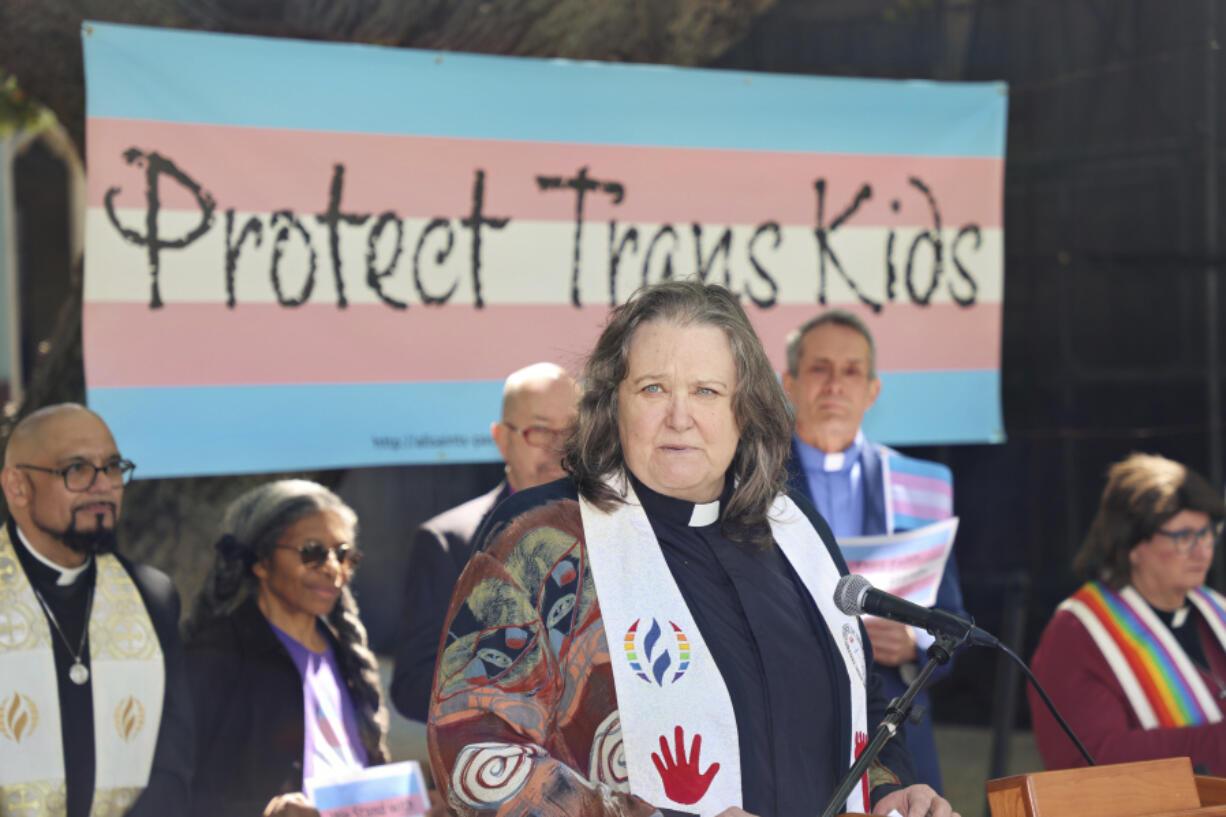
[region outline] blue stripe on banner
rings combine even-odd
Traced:
[[[882,372],[882,393],[865,417],[862,430],[868,439],[890,445],[933,445],[957,443],[1001,443],[1006,439],[1000,408],[1000,374],[998,369],[945,371]]]
[[[395,797],[405,797],[413,794],[412,775],[405,775],[370,778],[357,781],[330,785],[315,789],[313,793],[314,806],[319,811],[384,800]]]
[[[655,66],[474,55],[173,30],[89,22],[83,24],[88,116],[292,129],[533,141],[866,154],[1004,157],[1007,86],[1003,83],[950,83],[801,76]]]
[[[105,419],[125,456],[137,463],[136,478],[287,471],[402,464],[434,464],[499,461],[499,454],[489,434],[490,422],[497,419],[501,404],[502,381],[442,383],[248,386],[234,387],[131,388],[89,389],[88,405]]]
[[[502,381],[475,382],[135,388],[97,388],[88,390],[88,404],[106,420],[126,457],[138,463],[137,478],[290,471],[401,464],[433,464],[499,461],[499,456],[488,431],[501,406]],[[999,372],[985,371],[882,373],[883,395],[866,418],[865,433],[870,439],[898,445],[1004,441],[999,408]]]
[[[940,463],[903,456],[890,456],[889,463],[891,472],[935,479],[947,483],[952,483],[952,472],[948,467]]]

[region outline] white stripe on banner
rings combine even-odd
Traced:
[[[757,225],[707,225],[703,231],[701,257],[710,270],[707,278],[758,299],[774,297],[777,303],[816,304],[820,287],[819,254],[812,228],[781,226],[777,248],[770,232],[753,240]],[[571,304],[574,293],[574,223],[519,221],[511,231],[482,230],[480,289],[485,304]],[[235,213],[231,247],[250,218],[259,222],[262,240],[258,246],[249,236],[238,251],[234,265],[234,295],[238,303],[275,303],[270,269],[274,250],[281,252],[278,270],[284,292],[297,293],[302,289],[313,250],[316,268],[310,302],[336,302],[328,229],[306,215],[292,224],[264,213]],[[473,304],[472,232],[454,220],[423,235],[429,219],[404,219],[400,255],[391,274],[379,279],[385,295],[410,304],[422,303],[418,282],[429,296],[440,297],[452,290],[448,303]],[[100,207],[87,212],[86,302],[149,302],[151,290],[147,248],[126,242]],[[226,301],[226,216],[220,213],[209,230],[184,249],[161,249],[160,294],[165,303]],[[638,237],[620,254],[615,291],[620,303],[645,280],[659,281],[670,262],[674,277],[689,277],[697,269],[699,248],[690,224],[677,224],[650,246],[663,224],[618,224],[617,242],[633,227]],[[845,226],[829,242],[845,274],[868,298],[884,301],[887,273],[884,259],[890,228]],[[610,303],[610,248],[608,223],[585,224],[580,245],[579,297],[584,305]],[[984,228],[979,249],[961,248],[958,259],[974,282],[976,303],[999,303],[1003,296],[1003,231]],[[340,228],[339,251],[346,297],[350,304],[379,303],[381,298],[366,280],[370,227]],[[966,277],[955,269],[949,249],[958,231],[944,230],[943,271],[930,303],[947,304],[972,292]],[[921,230],[915,227],[894,229],[895,303],[909,303],[906,274],[907,248]],[[199,222],[198,214],[188,211],[163,211],[159,216],[159,233],[168,240],[188,234]],[[826,264],[826,298],[830,305],[858,303],[857,297],[828,256]],[[914,265],[912,287],[926,292],[932,280],[933,257],[927,243],[922,241]],[[385,227],[375,245],[374,267],[386,271],[396,251],[396,228]],[[143,225],[143,209],[120,210],[116,213],[122,225]],[[731,235],[727,253],[714,252],[727,228]],[[287,236],[278,242],[277,232],[288,226]]]

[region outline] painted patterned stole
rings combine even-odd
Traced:
[[[1197,668],[1179,645],[1167,626],[1153,611],[1136,590],[1129,586],[1117,592],[1098,582],[1088,582],[1058,608],[1072,612],[1087,629],[1120,683],[1141,725],[1147,729],[1216,723],[1222,720],[1222,713]],[[1218,642],[1226,650],[1226,599],[1210,589],[1201,587],[1190,592],[1188,598],[1206,619]]]
[[[885,486],[887,532],[910,530],[950,518],[953,511],[952,473],[949,468],[939,463],[908,457],[886,448],[879,447],[882,463],[882,473]]]
[[[127,813],[148,782],[161,716],[165,681],[162,649],[138,590],[122,564],[112,554],[98,555],[92,610],[89,621],[90,683],[93,703],[95,754],[94,794],[89,817],[116,817]],[[7,526],[0,526],[0,816],[47,817],[64,814],[66,791],[58,686],[51,630],[11,542]]]

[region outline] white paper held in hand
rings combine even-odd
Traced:
[[[420,764],[416,761],[401,762],[340,773],[317,775],[304,780],[304,792],[319,811],[322,817],[417,817],[426,813],[429,807],[429,800]]]

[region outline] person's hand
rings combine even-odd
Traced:
[[[430,804],[425,817],[447,817],[453,813],[448,808],[445,800],[437,789],[429,789],[428,793]]]
[[[875,617],[865,617],[863,621],[872,644],[874,661],[879,664],[891,667],[916,660],[917,652],[914,629],[905,624]]]
[[[892,810],[896,810],[905,817],[961,817],[958,813],[953,811],[950,803],[939,795],[929,785],[917,784],[894,792],[882,798],[872,810],[873,815],[886,815]]]
[[[319,817],[319,813],[302,792],[294,792],[294,793],[279,795],[270,801],[263,812],[263,817]]]
[[[731,807],[720,812],[716,817],[758,817],[738,807]]]

